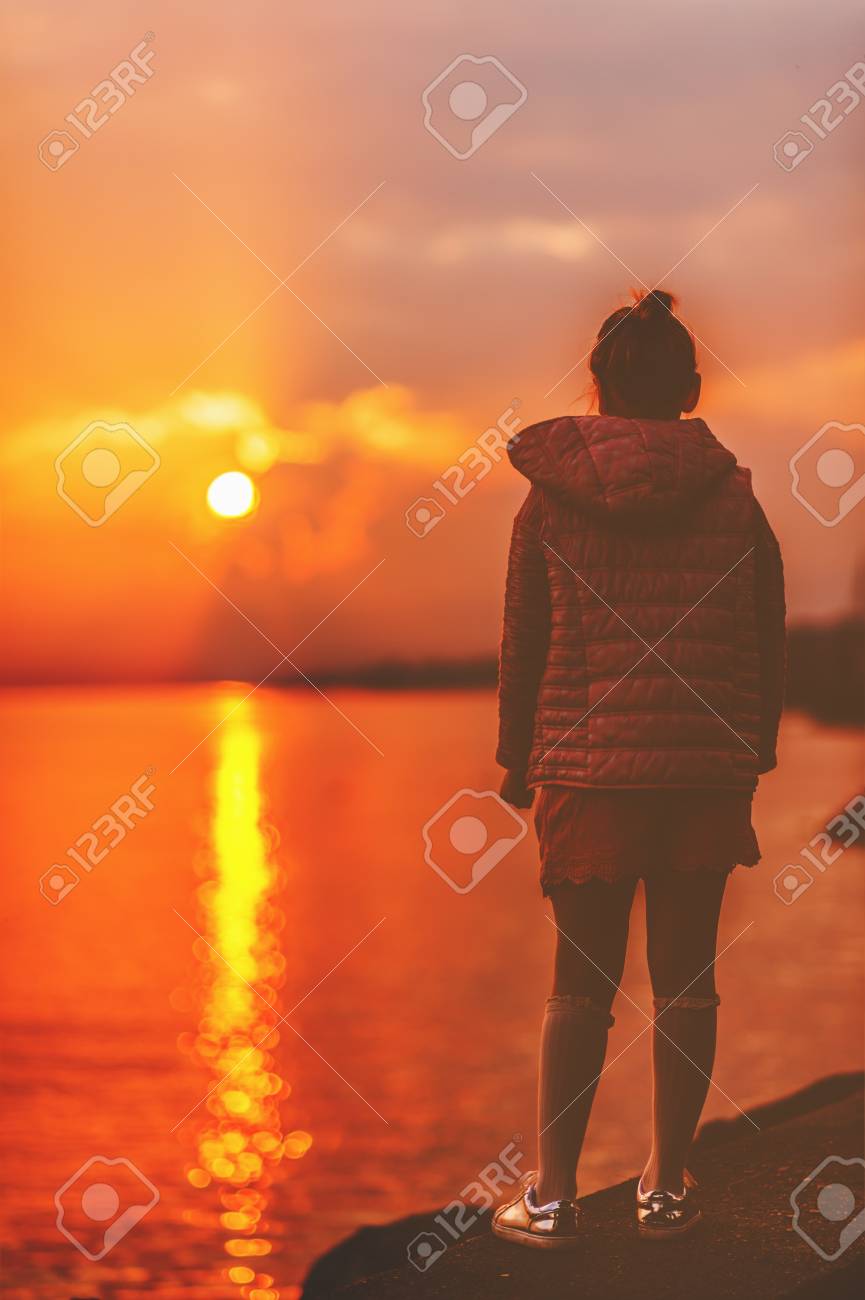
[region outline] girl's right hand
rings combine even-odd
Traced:
[[[500,795],[502,799],[513,807],[528,809],[533,805],[534,791],[526,787],[525,772],[508,769],[505,774],[500,790]]]

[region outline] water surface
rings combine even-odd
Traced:
[[[255,1300],[291,1297],[314,1257],[352,1229],[451,1201],[515,1136],[532,1134],[537,1030],[549,978],[552,932],[539,891],[531,832],[471,893],[454,892],[424,863],[421,827],[461,786],[484,791],[494,780],[494,698],[490,692],[331,692],[339,709],[382,751],[381,755],[318,695],[229,686],[149,690],[38,690],[4,695],[3,821],[7,842],[4,1146],[5,1283],[8,1295],[24,1297],[243,1296]],[[724,907],[718,980],[723,1002],[716,1081],[706,1115],[733,1115],[831,1072],[858,1067],[862,1008],[862,855],[855,847],[838,858],[788,907],[773,892],[772,879],[785,863],[809,864],[800,852],[858,787],[862,749],[857,736],[792,716],[784,721],[780,770],[763,781],[755,814],[765,862],[753,872],[736,872]],[[580,1176],[584,1192],[636,1171],[647,1149],[650,1094],[642,898],[637,894],[628,964]],[[125,1157],[158,1192],[159,1200],[100,1260],[90,1261],[58,1231],[54,1195],[92,1156]],[[92,1167],[65,1192],[65,1225],[96,1255],[106,1240],[100,1221],[82,1215],[82,1189]],[[146,1207],[152,1196],[126,1165],[107,1171],[121,1201]],[[39,892],[56,893],[56,864],[79,880],[55,906]],[[533,1141],[519,1138],[531,1168]]]

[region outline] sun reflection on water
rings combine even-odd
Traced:
[[[224,1233],[224,1250],[232,1261],[223,1274],[247,1300],[285,1300],[292,1292],[278,1291],[270,1274],[259,1270],[260,1262],[274,1250],[274,1234],[268,1220],[270,1190],[283,1157],[296,1159],[307,1151],[312,1141],[306,1132],[283,1133],[279,1104],[290,1095],[290,1087],[276,1070],[273,1053],[279,1041],[278,993],[285,966],[279,942],[285,919],[272,900],[278,884],[275,832],[264,823],[265,807],[261,789],[261,736],[242,705],[219,730],[219,759],[214,775],[210,850],[201,866],[204,880],[198,890],[200,928],[206,942],[197,939],[199,1023],[192,1047],[194,1056],[214,1077],[196,1137],[196,1156],[186,1175],[192,1187],[217,1190],[218,1222]]]

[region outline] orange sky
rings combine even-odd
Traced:
[[[861,145],[865,104],[854,106],[791,172],[775,163],[771,148],[862,56],[857,3],[736,3],[578,6],[441,3],[418,11],[394,1],[286,6],[263,0],[234,5],[46,4],[36,2],[2,20],[14,114],[5,114],[7,269],[5,416],[2,429],[4,597],[10,627],[0,671],[7,680],[263,675],[374,570],[296,653],[303,669],[375,659],[488,654],[497,642],[505,548],[522,481],[500,463],[422,539],[405,527],[405,512],[419,496],[442,500],[433,481],[517,400],[525,422],[584,408],[585,361],[553,388],[587,350],[601,320],[641,280],[673,289],[701,341],[705,419],[754,471],[755,484],[785,549],[792,615],[828,619],[849,609],[862,561],[858,512],[825,529],[791,495],[788,459],[829,420],[849,425],[863,416]],[[424,128],[421,92],[462,52],[495,56],[526,89],[526,101],[471,157],[461,162]],[[129,423],[159,457],[159,467],[101,527],[89,527],[58,494],[54,459],[95,420]],[[214,475],[244,466],[255,473],[261,507],[248,521],[217,521],[203,498]],[[58,169],[39,162],[38,144],[60,129],[79,146]],[[209,578],[265,635],[258,633],[208,582]],[[88,136],[66,116],[99,125]],[[110,92],[127,68],[127,95]]]

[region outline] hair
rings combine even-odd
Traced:
[[[615,310],[602,324],[589,363],[598,398],[613,399],[638,416],[665,415],[683,410],[693,387],[697,372],[696,352],[693,335],[673,312],[677,300],[670,294],[657,288],[643,294],[633,291],[634,305]]]

